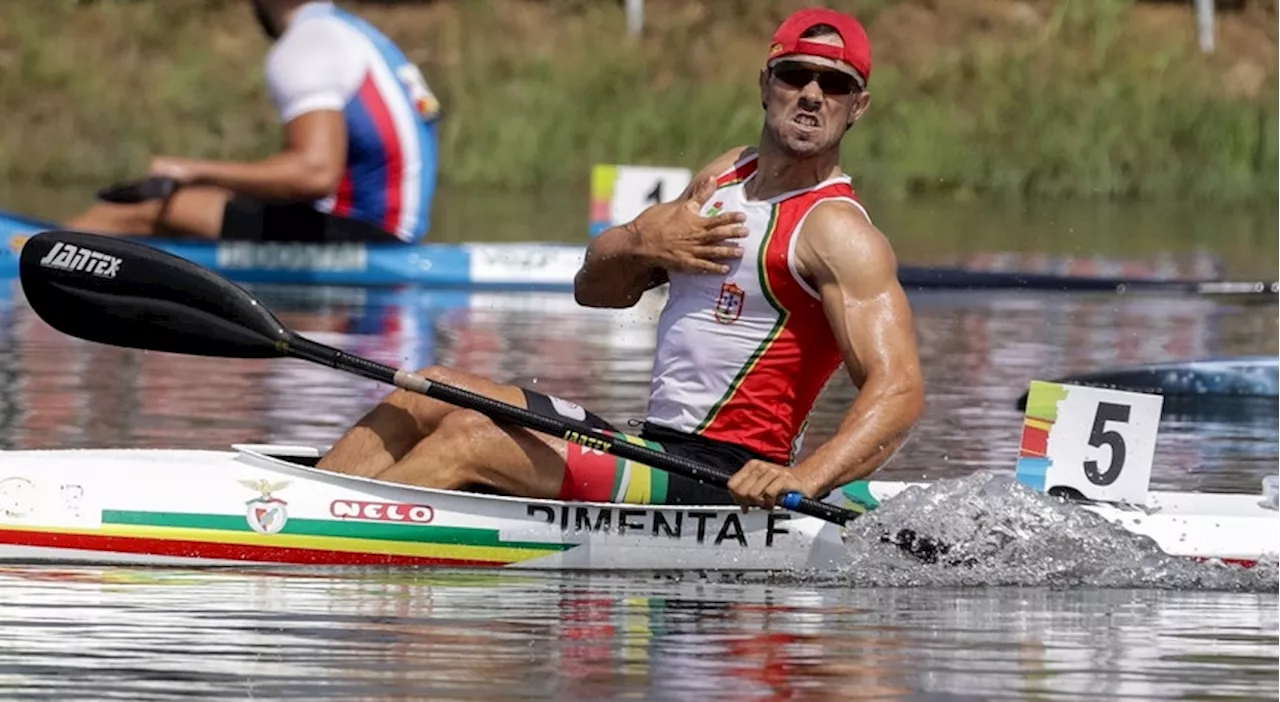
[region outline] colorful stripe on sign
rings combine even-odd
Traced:
[[[612,225],[611,217],[612,201],[619,170],[617,165],[597,165],[593,167],[591,182],[590,222],[590,236],[597,236]]]
[[[18,545],[162,556],[256,562],[327,565],[423,565],[500,567],[569,550],[574,544],[503,541],[497,529],[361,521],[289,518],[281,532],[263,535],[254,531],[243,516],[160,512],[104,510],[102,529],[32,528],[0,530],[0,542]]]
[[[1050,435],[1058,413],[1058,404],[1067,397],[1068,388],[1061,384],[1038,381],[1032,381],[1027,401],[1019,455],[1016,467],[1016,476],[1019,481],[1037,491],[1043,492],[1047,473],[1053,462],[1047,455]]]

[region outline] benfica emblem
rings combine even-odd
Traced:
[[[240,480],[241,484],[260,493],[259,497],[246,502],[246,519],[250,527],[256,532],[266,534],[273,534],[282,530],[287,520],[287,502],[272,495],[288,485],[288,481],[273,483],[261,479],[256,481]]]
[[[718,322],[724,324],[730,324],[736,321],[741,315],[745,301],[745,291],[734,283],[726,282],[722,284],[715,308],[715,317]]]

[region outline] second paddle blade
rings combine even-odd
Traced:
[[[189,261],[147,245],[123,239],[67,230],[54,230],[37,234],[26,241],[20,256],[20,277],[24,293],[32,309],[48,324],[66,334],[91,341],[118,346],[205,356],[254,358],[281,356],[276,342],[291,339],[292,333],[243,289],[220,276]]]

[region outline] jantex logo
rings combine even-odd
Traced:
[[[40,264],[45,267],[74,272],[86,272],[102,278],[116,278],[122,259],[96,251],[58,241],[51,250],[40,260]]]

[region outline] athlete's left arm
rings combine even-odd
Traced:
[[[264,200],[289,201],[309,201],[324,198],[336,192],[344,170],[347,143],[345,122],[342,113],[336,110],[319,110],[306,113],[293,119],[285,127],[286,146],[283,151],[256,162],[215,161],[167,157],[158,157],[152,161],[150,174],[171,176],[183,184],[218,186],[237,193]]]
[[[859,392],[834,436],[792,469],[752,460],[735,475],[729,486],[738,502],[771,508],[782,495],[793,490],[811,497],[820,496],[841,485],[868,476],[894,454],[924,410],[924,386],[911,309],[898,277],[896,258],[887,239],[856,207],[847,203],[826,203],[814,209],[806,220],[795,250],[797,268],[818,292],[847,369]]]

